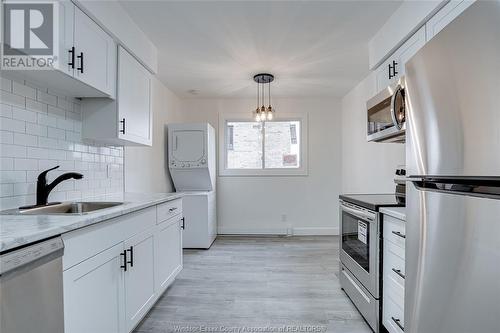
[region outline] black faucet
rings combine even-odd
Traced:
[[[59,168],[57,165],[56,167],[46,170],[39,174],[37,182],[36,205],[39,206],[47,205],[48,197],[53,188],[63,181],[70,179],[82,179],[83,175],[79,173],[73,172],[66,173],[61,175],[55,179],[51,184],[47,184],[46,174],[50,171]]]

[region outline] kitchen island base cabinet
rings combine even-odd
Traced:
[[[64,285],[64,309],[65,333],[129,333],[135,328],[182,269],[182,211],[180,207],[177,215],[157,224],[157,208],[165,204],[160,205],[133,212],[62,235],[65,245],[63,281]],[[180,199],[175,199],[180,202],[175,206],[182,207]]]
[[[119,244],[65,271],[63,275],[64,293],[64,312],[65,332],[78,333],[118,333],[124,331],[123,323],[124,289],[124,277],[120,268],[123,264],[123,245]]]

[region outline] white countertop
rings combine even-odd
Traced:
[[[0,252],[8,250],[31,243],[65,233],[138,210],[182,197],[183,193],[123,193],[119,194],[107,195],[92,198],[88,198],[83,201],[106,201],[125,202],[121,205],[81,215],[0,215]]]
[[[379,209],[380,213],[386,214],[400,220],[406,221],[406,208],[404,207],[384,207]]]

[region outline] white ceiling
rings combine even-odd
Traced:
[[[159,53],[159,79],[180,97],[253,97],[256,93],[256,86],[252,79],[253,75],[259,72],[269,72],[275,75],[276,79],[272,86],[272,95],[286,97],[316,97],[323,96],[340,97],[344,95],[368,73],[367,42],[399,6],[400,1],[228,1],[139,1],[121,0],[122,5],[132,18],[157,46]]]

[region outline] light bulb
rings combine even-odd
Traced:
[[[273,118],[273,113],[272,112],[268,112],[267,115],[267,120],[272,120]]]
[[[256,122],[260,122],[260,115],[261,114],[257,113],[255,115],[255,120]]]

